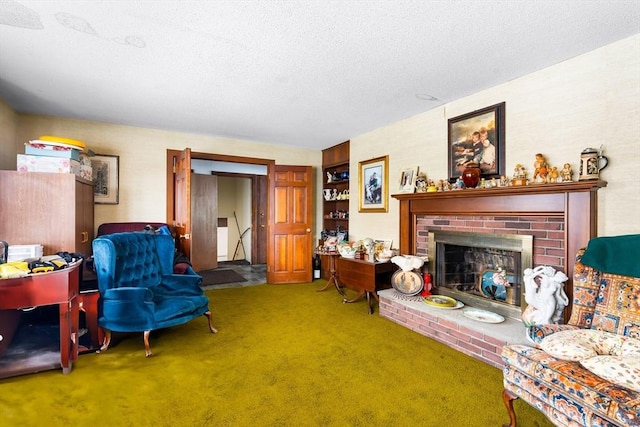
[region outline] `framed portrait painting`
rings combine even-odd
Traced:
[[[359,162],[359,172],[358,176],[359,194],[359,212],[388,212],[388,156],[384,156],[365,161]]]
[[[109,155],[103,155],[95,154],[91,159],[94,188],[94,204],[119,204],[119,156]]]
[[[498,178],[505,173],[505,102],[468,113],[448,120],[448,167],[450,180],[454,180],[461,175],[468,163],[476,163],[480,168],[482,178]]]

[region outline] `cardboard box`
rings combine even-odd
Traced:
[[[64,158],[19,154],[17,156],[17,171],[22,172],[37,172],[60,173],[72,173],[80,177],[80,163],[76,160]]]
[[[32,244],[28,245],[8,245],[8,253],[7,262],[22,261],[26,259],[36,258],[38,259],[42,258],[43,254],[43,246],[40,244]]]
[[[45,144],[39,143],[25,143],[25,154],[30,155],[34,155],[51,157],[55,157],[66,158],[76,160],[80,160],[80,150],[76,149]]]

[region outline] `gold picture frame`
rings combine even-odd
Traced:
[[[388,200],[389,196],[388,189],[388,156],[383,156],[359,162],[358,187],[359,185],[359,212],[388,212]]]

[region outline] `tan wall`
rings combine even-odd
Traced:
[[[16,165],[15,147],[16,141],[17,114],[0,98],[0,170],[8,170],[15,169]]]
[[[433,180],[447,179],[447,119],[502,102],[506,102],[506,174],[511,176],[515,163],[522,163],[531,172],[535,153],[544,152],[549,163],[557,166],[569,162],[577,173],[580,153],[584,148],[604,146],[604,153],[610,158],[610,165],[601,174],[602,179],[608,181],[608,186],[599,191],[598,235],[611,235],[640,233],[640,183],[637,173],[640,156],[640,34],[537,72],[475,94],[351,139],[351,163],[350,238],[392,238],[396,246],[399,238],[398,201],[390,198],[388,213],[358,213],[358,162],[389,154],[389,171],[390,193],[396,193],[402,168],[419,166]]]
[[[42,135],[57,135],[82,140],[95,152],[101,154],[118,155],[120,171],[119,205],[95,205],[95,226],[105,222],[134,221],[166,221],[166,150],[190,148],[196,152],[211,153],[276,160],[276,164],[310,165],[317,168],[316,179],[319,179],[321,166],[321,151],[304,149],[287,146],[176,132],[46,116],[20,114],[18,119],[16,151],[23,152],[23,143]],[[13,162],[7,169],[16,169],[14,153]],[[320,218],[320,208],[315,214]]]

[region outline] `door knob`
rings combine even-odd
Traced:
[[[190,234],[188,233],[184,234],[180,234],[179,237],[182,239],[189,240],[190,238]]]
[[[307,233],[310,233],[311,231],[310,227],[309,229],[308,227],[306,230]]]

